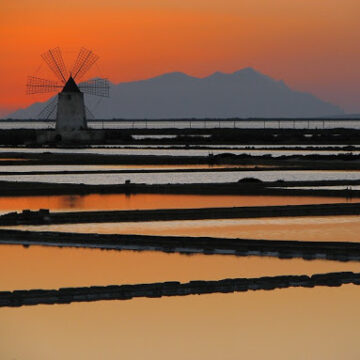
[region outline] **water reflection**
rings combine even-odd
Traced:
[[[274,258],[238,257],[219,255],[194,255],[166,254],[157,252],[105,251],[100,250],[33,246],[26,248],[16,245],[0,245],[0,291],[20,289],[32,289],[36,288],[51,289],[55,288],[99,285],[149,283],[155,282],[174,281],[186,282],[192,280],[218,280],[226,278],[243,277],[253,277],[283,275],[295,275],[347,271],[360,272],[360,262],[354,262],[343,263],[334,261],[316,260],[308,261],[300,259],[287,260]]]
[[[27,307],[16,309],[0,309],[0,344],[2,359],[52,360],[73,359],[75,354],[89,360],[106,359],[168,359],[181,360],[185,358],[214,360],[223,359],[239,359],[239,354],[245,359],[258,359],[275,358],[280,360],[297,359],[355,359],[359,357],[357,324],[360,320],[360,310],[358,304],[360,288],[352,285],[336,288],[290,289],[267,292],[263,291],[234,294],[221,294],[155,299],[139,299],[128,301],[87,303],[64,305]]]
[[[39,182],[62,183],[106,184],[118,184],[125,183],[126,179],[134,183],[160,184],[177,183],[211,183],[236,182],[241,179],[248,177],[252,177],[257,178],[263,181],[275,181],[279,180],[290,181],[314,181],[337,180],[359,180],[360,171],[328,171],[308,170],[294,171],[290,170],[282,171],[277,170],[257,171],[224,171],[218,172],[214,171],[200,172],[182,172],[150,173],[114,173],[106,174],[102,173],[88,174],[60,174],[20,175],[0,175],[0,181],[22,181]]]
[[[66,209],[73,209],[71,210],[78,209],[83,209],[84,207],[84,196],[74,195],[70,195],[66,196],[59,196],[60,204],[61,208]],[[33,204],[31,205],[36,205],[34,204]]]
[[[87,195],[36,196],[0,197],[0,213],[6,213],[12,211],[19,211],[26,209],[37,210],[43,208],[49,209],[52,211],[62,211],[77,210],[81,211],[100,210],[126,210],[149,209],[184,208],[221,207],[255,206],[318,204],[329,203],[356,202],[360,199],[353,199],[321,197],[279,196],[267,196],[219,195],[185,195],[163,194],[133,194],[129,195],[121,194],[90,194]]]
[[[35,226],[18,226],[14,228],[19,229],[49,231],[58,231],[86,233],[141,234],[145,235],[202,236],[234,238],[255,239],[282,240],[323,241],[337,241],[360,242],[360,222],[358,216],[319,216],[317,217],[262,218],[260,219],[239,219],[207,220],[185,221],[167,221],[128,223],[75,224]]]

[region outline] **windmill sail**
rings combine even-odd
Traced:
[[[72,77],[75,79],[81,79],[89,70],[98,59],[99,57],[90,50],[83,48],[81,48],[79,52],[78,56],[71,71]]]
[[[38,115],[38,118],[42,120],[55,119],[55,117],[57,106],[57,102],[58,100],[56,95],[45,107]]]
[[[99,79],[94,79],[83,82],[79,84],[79,89],[83,92],[87,94],[94,95],[102,97],[109,97],[109,83],[108,79],[104,79],[98,78]]]
[[[86,118],[96,118],[85,105],[84,100],[84,93],[97,96],[101,98],[108,97],[110,88],[108,79],[102,78],[91,79],[83,82],[78,85],[75,80],[82,78],[96,62],[100,58],[90,50],[81,48],[70,73],[70,75],[65,65],[60,48],[58,47],[45,52],[41,56],[58,80],[49,80],[32,76],[27,77],[26,90],[27,94],[48,93],[55,91],[59,92],[57,96],[48,103],[38,116],[41,119],[51,119],[56,118],[56,129],[65,131],[87,129]]]
[[[56,81],[44,79],[36,77],[28,76],[27,82],[26,85],[26,94],[48,93],[52,92],[57,91],[63,86]]]
[[[67,77],[68,79],[68,74],[62,55],[61,51],[59,47],[56,48],[52,49],[51,49],[41,55],[43,59],[46,63],[50,69],[55,75],[62,83],[66,83]]]
[[[95,119],[95,117],[91,110],[85,105],[85,111],[86,119],[96,120]]]

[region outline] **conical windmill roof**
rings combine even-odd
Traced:
[[[68,93],[81,92],[79,88],[72,77],[70,76],[63,89],[62,92]]]

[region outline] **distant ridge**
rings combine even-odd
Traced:
[[[96,105],[96,100],[89,96],[88,105],[96,118],[109,119],[113,118],[134,119],[199,118],[254,118],[295,117],[299,118],[344,116],[343,110],[337,106],[319,99],[311,94],[292,90],[282,81],[278,81],[249,67],[230,74],[226,73],[216,72],[204,78],[193,77],[181,72],[168,73],[145,80],[111,84],[111,97]],[[36,118],[46,103],[35,103],[27,108],[18,110],[6,117],[17,119]]]

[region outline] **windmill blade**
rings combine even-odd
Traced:
[[[95,116],[94,115],[89,108],[85,105],[85,115],[86,119],[88,119],[95,120]]]
[[[55,96],[44,108],[38,115],[38,119],[45,120],[47,120],[51,118],[52,117],[53,119],[56,112],[57,106],[57,96]]]
[[[78,56],[71,71],[72,77],[75,79],[81,79],[85,74],[93,65],[98,59],[99,57],[90,50],[83,48],[81,48],[79,52]]]
[[[79,89],[83,92],[87,94],[94,95],[102,97],[109,97],[109,88],[110,88],[108,79],[104,79],[98,78],[99,79],[94,79],[83,82],[79,84]]]
[[[56,81],[50,80],[49,80],[31,76],[28,76],[26,86],[26,94],[48,93],[51,92],[57,91],[63,86]]]
[[[51,49],[48,51],[42,54],[41,56],[51,70],[61,82],[65,84],[68,77],[68,72],[64,63],[60,48],[58,46],[57,48]]]

